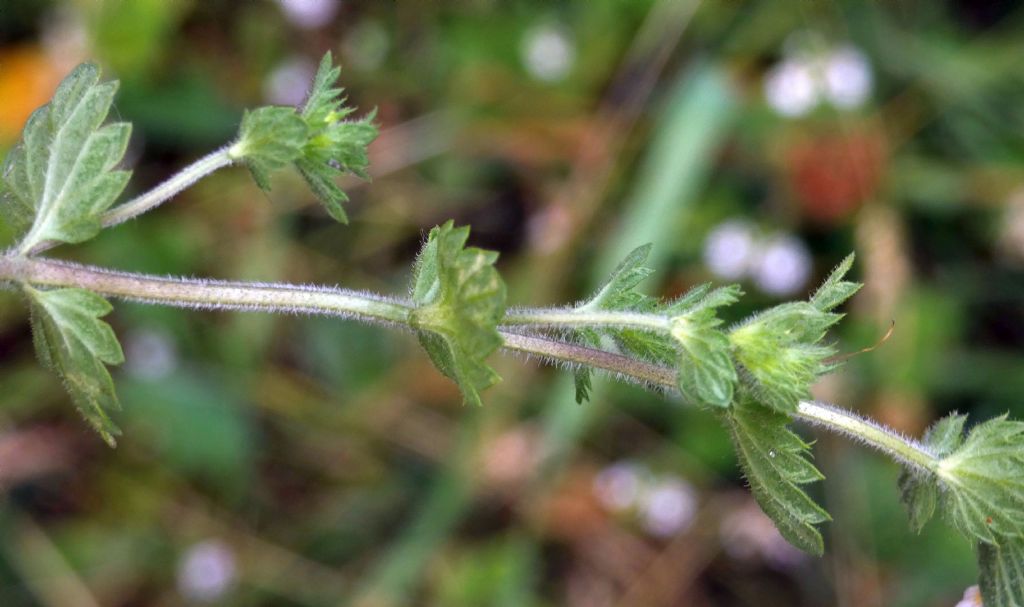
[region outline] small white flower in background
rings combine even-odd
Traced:
[[[617,462],[601,471],[595,478],[593,484],[593,492],[604,507],[614,512],[621,512],[632,508],[637,502],[644,484],[645,471],[641,470],[636,464],[629,462]]]
[[[796,117],[804,115],[817,105],[819,98],[819,89],[812,64],[802,59],[787,59],[770,70],[765,79],[764,86],[765,97],[770,106],[779,114],[788,117]]]
[[[236,579],[236,566],[234,553],[227,545],[217,540],[207,540],[191,546],[183,557],[178,569],[178,590],[183,596],[192,601],[211,602],[220,598],[230,589]]]
[[[791,236],[781,236],[773,239],[763,246],[753,269],[754,283],[764,292],[771,295],[784,296],[796,293],[804,287],[810,277],[812,266],[811,254],[801,240]]]
[[[1011,194],[1007,203],[1000,231],[999,242],[999,247],[1004,256],[1019,265],[1024,263],[1024,187]]]
[[[387,29],[377,21],[366,19],[355,26],[346,34],[342,50],[347,63],[356,68],[366,71],[372,71],[380,67],[386,59],[391,46],[391,40]]]
[[[863,52],[853,46],[843,46],[824,53],[812,53],[806,49],[789,51],[786,57],[766,74],[764,82],[764,93],[767,103],[781,116],[793,118],[805,115],[812,110],[823,100],[837,108],[847,110],[859,107],[865,103],[870,96],[873,86],[873,74],[869,60]]]
[[[523,62],[528,72],[537,79],[550,82],[561,80],[567,76],[572,67],[575,57],[575,50],[566,31],[556,26],[550,25],[540,25],[528,30],[523,38],[520,50]]]
[[[689,484],[676,477],[658,482],[643,495],[640,507],[643,524],[646,530],[652,535],[663,538],[672,536],[689,527],[693,521],[697,508],[697,500],[695,492]]]
[[[315,74],[316,66],[310,59],[303,57],[293,57],[284,61],[275,68],[264,82],[264,96],[266,100],[274,104],[296,106],[303,102]]]
[[[979,587],[977,586],[972,586],[967,588],[961,600],[955,607],[983,607],[983,603]]]
[[[851,109],[861,106],[866,101],[872,90],[873,76],[869,62],[864,53],[853,47],[843,47],[830,54],[825,65],[824,81],[825,85],[825,94],[829,101],[835,106],[842,109]]]
[[[340,6],[339,0],[277,0],[288,20],[297,26],[306,29],[314,29],[328,24],[337,13]]]
[[[127,372],[137,378],[145,380],[155,380],[160,379],[174,372],[178,365],[178,355],[174,342],[163,333],[150,330],[141,330],[129,334],[125,340],[125,368]]]
[[[752,257],[756,250],[755,234],[753,226],[743,220],[729,220],[722,223],[712,230],[705,240],[703,252],[703,260],[710,271],[720,278],[728,280],[738,280],[746,275],[750,267]]]

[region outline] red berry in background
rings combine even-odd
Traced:
[[[795,142],[785,153],[784,159],[787,178],[805,217],[815,222],[833,224],[841,222],[875,194],[881,182],[887,159],[887,152],[884,137],[877,132],[863,130],[854,132],[820,136]]]

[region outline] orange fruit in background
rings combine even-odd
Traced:
[[[13,144],[20,134],[26,120],[35,109],[48,102],[60,80],[61,74],[41,50],[35,47],[25,46],[0,49],[0,147],[6,147]]]
[[[873,197],[881,184],[886,168],[888,157],[884,136],[870,130],[862,130],[838,135],[824,135],[797,142],[788,149],[785,156],[787,177],[805,216],[812,221],[827,224],[836,224],[847,218],[865,202]]]

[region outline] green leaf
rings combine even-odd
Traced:
[[[1024,607],[1024,539],[1017,537],[1008,539],[1001,539],[998,546],[986,543],[979,543],[977,548],[980,573],[979,584],[985,607]]]
[[[590,394],[592,387],[592,370],[586,366],[582,366],[574,371],[574,377],[575,399],[577,404],[581,404],[590,399]],[[588,328],[576,330],[576,338],[579,343],[588,347],[597,348],[600,346],[601,336],[598,332]]]
[[[918,534],[934,514],[939,497],[939,486],[936,478],[932,475],[904,468],[898,481],[902,502],[908,513],[911,529]],[[962,434],[966,416],[953,414],[939,420],[928,429],[923,440],[923,445],[937,457],[945,457],[959,447],[963,440]]]
[[[307,139],[307,127],[305,122],[292,108],[271,106],[245,112],[241,125],[238,142],[232,149],[232,153],[238,157],[244,158],[255,180],[261,189],[270,191],[269,173],[282,168],[297,160]]]
[[[294,166],[331,217],[347,224],[347,216],[341,204],[349,199],[335,181],[347,172],[368,180],[369,161],[366,148],[378,135],[373,112],[360,120],[345,120],[355,109],[344,106],[341,88],[335,86],[341,69],[333,65],[329,51],[322,59],[307,100],[301,109],[286,107],[264,107],[247,113],[243,120],[238,140],[229,150],[231,157],[245,161],[258,185],[265,190],[270,189],[269,174],[288,165]]]
[[[485,361],[503,342],[496,328],[504,315],[506,292],[504,283],[494,266],[498,253],[465,246],[469,233],[468,227],[455,228],[451,221],[431,230],[427,241],[417,259],[412,288],[412,298],[418,307],[411,313],[410,322],[435,365],[458,384],[467,403],[481,405],[479,391],[497,382],[501,378]]]
[[[734,329],[729,336],[737,359],[749,373],[752,383],[751,387],[759,401],[783,413],[795,413],[799,400],[809,397],[810,385],[828,368],[824,360],[835,352],[831,347],[815,345],[824,333],[817,330],[824,322],[820,317],[826,315],[809,304],[800,302],[778,306]]]
[[[111,377],[104,364],[111,365],[120,364],[124,359],[120,345],[110,325],[98,319],[111,311],[111,306],[104,298],[88,290],[73,288],[39,290],[26,286],[25,291],[29,297],[34,341],[38,355],[43,363],[60,375],[74,403],[84,417],[111,446],[115,445],[114,437],[120,433],[108,416],[108,411],[120,409]]]
[[[609,327],[573,331],[577,340],[591,347],[598,347],[602,336],[609,338],[623,351],[637,357],[659,363],[676,365],[679,369],[678,382],[683,395],[696,403],[724,407],[730,404],[737,379],[736,369],[731,357],[728,338],[719,328],[722,322],[716,318],[715,309],[735,302],[742,292],[736,285],[711,291],[709,285],[700,285],[675,301],[663,303],[634,289],[653,272],[644,265],[650,253],[650,244],[635,249],[617,266],[608,279],[587,302],[576,309],[584,312],[597,310],[638,313],[663,316],[666,320],[665,328],[660,330],[634,327]],[[581,401],[589,394],[589,371],[585,369],[576,373],[577,401]]]
[[[35,111],[26,123],[21,139],[8,155],[0,174],[0,210],[22,238],[18,250],[24,254],[45,241],[80,242],[95,236],[101,228],[101,215],[110,207],[126,185],[131,172],[113,169],[121,161],[132,129],[128,123],[114,123],[103,126],[118,86],[116,80],[99,84],[99,69],[91,64],[82,64],[70,73],[58,87],[51,102]]]
[[[673,317],[671,321],[671,334],[679,346],[679,355],[677,381],[682,394],[700,404],[727,408],[732,402],[737,381],[737,373],[730,351],[729,338],[718,327],[723,323],[716,315],[716,308],[734,303],[742,293],[737,285],[717,289],[705,295],[684,313]],[[689,295],[682,299],[689,300],[693,298]],[[681,306],[677,302],[674,307]],[[699,288],[702,292],[707,289]]]
[[[834,354],[833,347],[820,344],[828,329],[839,321],[843,315],[830,312],[855,293],[861,285],[841,280],[852,266],[854,257],[850,254],[830,275],[808,302],[795,302],[782,304],[746,321],[731,332],[730,339],[737,360],[748,373],[747,378],[758,400],[780,412],[794,413],[800,400],[808,397],[811,384],[821,375],[834,369],[835,365],[826,360]]]
[[[314,193],[332,217],[342,223],[348,222],[342,206],[349,199],[333,180],[347,172],[368,180],[368,165],[367,147],[377,136],[378,130],[373,123],[375,112],[359,120],[345,120],[354,110],[345,106],[341,88],[335,86],[341,69],[333,65],[331,53],[327,52],[322,59],[309,96],[300,113],[309,128],[308,138],[296,166]]]
[[[823,539],[815,525],[830,520],[830,516],[798,486],[823,479],[823,474],[808,460],[809,445],[787,427],[791,418],[743,397],[731,409],[723,413],[742,467],[755,498],[763,510],[774,522],[785,539],[801,550],[816,555],[823,554]]]
[[[1024,538],[1024,422],[1007,420],[1005,415],[975,426],[960,446],[939,462],[937,475],[942,487],[942,503],[944,513],[955,527],[972,540],[997,545],[1001,538]]]
[[[859,290],[863,286],[859,283],[842,280],[851,268],[856,256],[852,252],[838,265],[810,299],[810,304],[823,311],[830,311],[843,303]]]
[[[635,311],[639,308],[648,306],[655,301],[648,296],[635,291],[636,286],[653,273],[651,269],[643,265],[649,256],[652,244],[645,244],[631,251],[623,261],[612,272],[608,279],[580,309],[585,310],[626,310]]]
[[[583,304],[576,308],[582,311],[595,310],[638,311],[653,309],[656,300],[634,290],[639,283],[653,273],[651,269],[644,266],[652,247],[649,243],[636,248],[616,267],[603,285]],[[575,330],[575,336],[578,342],[589,347],[596,348],[600,346],[602,333],[611,337],[624,349],[644,357],[654,345],[647,343],[652,339],[660,339],[647,332],[623,329],[600,331],[588,328]],[[588,367],[582,367],[574,372],[576,402],[580,404],[590,398],[592,372]]]

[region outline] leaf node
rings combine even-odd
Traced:
[[[418,306],[410,315],[410,323],[433,362],[442,372],[457,383],[467,403],[481,405],[479,391],[497,382],[501,378],[485,361],[503,342],[497,328],[505,312],[506,288],[494,265],[498,253],[465,246],[469,233],[468,227],[455,228],[451,220],[441,226],[433,228],[417,259],[412,286],[412,299]]]

